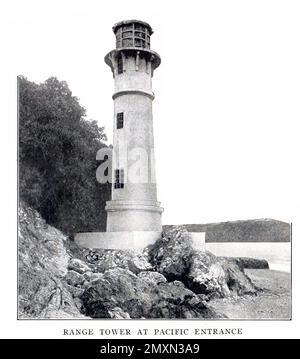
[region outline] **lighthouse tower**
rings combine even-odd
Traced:
[[[112,198],[106,203],[107,219],[107,232],[148,232],[157,233],[162,231],[161,214],[163,210],[157,200],[157,191],[155,173],[153,128],[152,103],[154,96],[152,89],[152,79],[154,71],[160,64],[160,58],[158,54],[150,49],[150,38],[153,32],[151,26],[143,21],[133,20],[127,20],[115,24],[113,28],[116,38],[116,48],[106,55],[105,62],[111,69],[114,80],[114,92],[112,97],[114,102],[114,127],[112,167]]]
[[[143,248],[154,243],[160,237],[162,232],[161,217],[162,209],[157,199],[157,192],[155,172],[153,127],[152,104],[154,97],[152,90],[152,79],[154,71],[160,64],[160,58],[158,54],[150,49],[150,38],[153,32],[151,26],[143,21],[135,20],[118,22],[113,28],[116,38],[116,48],[108,53],[105,57],[105,62],[111,69],[114,80],[114,92],[112,97],[114,102],[114,127],[112,169],[112,193],[111,200],[106,203],[107,219],[107,227],[106,232],[99,232],[77,233],[74,241],[79,245],[86,248],[122,249],[134,249]]]

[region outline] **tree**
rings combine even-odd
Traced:
[[[38,210],[48,223],[58,228],[67,234],[72,235],[76,232],[96,230],[104,230],[106,226],[105,202],[110,199],[110,184],[99,184],[96,179],[96,169],[99,164],[96,160],[96,154],[99,149],[105,146],[106,137],[103,127],[99,127],[96,121],[90,121],[85,118],[86,112],[73,95],[66,82],[53,77],[40,84],[33,83],[23,77],[19,77],[19,190],[20,198],[26,201],[29,205]]]

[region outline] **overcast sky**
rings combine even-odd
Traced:
[[[0,21],[3,67],[3,79],[9,80],[15,90],[14,76],[21,74],[33,81],[41,82],[51,76],[67,81],[71,89],[86,109],[89,118],[96,120],[105,127],[110,143],[112,139],[113,109],[113,80],[110,68],[103,62],[104,55],[115,47],[115,39],[111,28],[117,21],[135,18],[149,22],[154,30],[151,41],[151,48],[162,56],[162,64],[154,73],[153,88],[156,98],[153,103],[155,144],[157,165],[158,199],[165,209],[163,224],[200,223],[265,217],[288,221],[293,221],[299,207],[298,198],[299,172],[299,63],[299,2],[286,0],[216,1],[119,1],[27,1],[0,2]]]

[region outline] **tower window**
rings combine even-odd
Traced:
[[[115,172],[115,180],[114,187],[115,189],[120,188],[124,188],[124,169],[116,169]]]
[[[124,114],[122,111],[121,113],[117,113],[117,129],[119,129],[123,128],[124,120]]]
[[[118,59],[117,65],[118,73],[119,74],[123,73],[123,60],[121,55]]]

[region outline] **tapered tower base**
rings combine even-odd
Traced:
[[[130,231],[149,231],[160,232],[162,231],[161,214],[163,210],[160,206],[160,202],[150,201],[121,201],[113,200],[107,202],[106,208],[107,214],[107,232]]]

